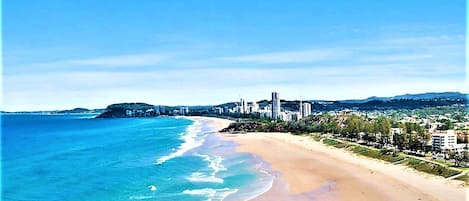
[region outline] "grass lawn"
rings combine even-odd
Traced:
[[[386,154],[382,153],[379,149],[365,147],[363,146],[355,145],[348,143],[344,142],[340,142],[336,140],[330,139],[324,139],[323,142],[324,144],[338,148],[344,148],[357,154],[386,161],[391,163],[399,161],[404,159],[405,157],[399,154],[395,155],[391,154]]]
[[[402,163],[402,164],[415,169],[421,171],[432,174],[445,177],[445,178],[459,174],[461,172],[455,170],[449,169],[441,165],[439,165],[427,162],[420,160],[412,158],[408,160]]]
[[[380,150],[364,147],[359,146],[355,146],[350,150],[353,151],[355,153],[372,158],[374,158],[386,161],[391,163],[403,160],[405,157],[399,154],[393,155],[395,154],[385,154],[380,151]]]
[[[329,139],[327,138],[323,140],[323,142],[324,144],[338,148],[344,148],[349,146],[348,143],[341,142],[333,139]]]
[[[440,165],[420,160],[414,158],[406,157],[401,154],[392,154],[384,153],[382,150],[374,148],[356,145],[353,144],[332,139],[324,139],[323,142],[324,144],[338,148],[345,149],[354,153],[368,157],[382,160],[393,163],[395,162],[402,161],[400,164],[416,169],[416,170],[436,175],[445,177],[445,178],[459,174],[461,171],[450,169],[443,165],[447,165],[444,163]],[[462,180],[467,182],[469,175],[465,175],[457,178],[457,179]]]
[[[450,167],[455,165],[453,164],[455,163],[450,162],[446,162],[443,160],[434,160],[437,162],[443,165],[450,166]]]
[[[320,141],[321,139],[321,134],[319,133],[313,133],[310,135],[313,140],[316,141]]]

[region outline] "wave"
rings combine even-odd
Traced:
[[[130,195],[129,200],[143,200],[155,198],[152,196],[131,196]]]
[[[214,155],[213,158],[211,156],[207,155],[197,155],[201,157],[206,161],[209,162],[208,168],[209,166],[212,170],[213,168],[213,175],[219,172],[219,171],[223,171],[227,169],[226,168],[222,163],[223,159],[221,156]]]
[[[250,200],[254,199],[268,191],[272,188],[275,177],[276,177],[275,174],[272,174],[267,167],[264,166],[267,165],[263,162],[261,162],[256,164],[255,168],[260,174],[261,172],[261,176],[257,182],[252,184],[248,185],[249,193],[246,194],[243,198],[246,200]]]
[[[215,183],[223,183],[224,181],[223,179],[213,176],[212,175],[208,176],[203,173],[199,172],[194,172],[196,173],[192,173],[188,180],[192,182],[198,182]]]
[[[199,136],[198,135],[201,131],[201,125],[199,121],[196,121],[186,129],[186,132],[182,133],[181,137],[184,141],[177,149],[168,155],[162,157],[157,160],[156,164],[159,165],[169,160],[182,155],[186,152],[194,148],[198,147],[202,145],[204,141],[204,138],[198,138]]]
[[[184,190],[183,193],[184,194],[192,195],[197,196],[203,196],[207,197],[207,201],[221,201],[223,200],[230,195],[237,192],[238,190],[239,189],[234,189],[226,188],[218,189],[208,188],[204,188],[202,189]]]
[[[222,165],[223,158],[219,156],[214,155],[216,156],[202,155],[198,154],[197,156],[201,157],[202,158],[210,164],[207,166],[213,170],[210,174],[211,175],[206,175],[202,172],[198,172],[192,173],[188,180],[192,182],[206,182],[219,183],[223,183],[224,181],[222,178],[216,177],[216,174],[221,171],[225,171],[226,167]]]

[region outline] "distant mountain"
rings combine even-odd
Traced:
[[[79,108],[75,108],[73,109],[65,110],[61,110],[43,111],[20,111],[14,112],[0,111],[0,113],[11,114],[76,114],[95,113],[101,113],[105,110],[103,109],[95,109]]]
[[[379,110],[413,109],[425,108],[427,107],[446,106],[458,104],[461,105],[467,105],[468,103],[467,94],[456,92],[443,92],[441,93],[432,93],[412,94],[408,94],[390,97],[378,97],[374,96],[366,99],[356,100],[346,100],[338,101],[320,102],[312,101],[314,110],[319,111],[325,111],[338,110],[346,108],[360,110],[364,111]]]
[[[66,114],[83,113],[99,113],[103,111],[103,109],[94,109],[78,108],[73,108],[75,109],[67,110],[53,111],[52,113]]]
[[[106,107],[105,111],[96,117],[97,118],[115,118],[136,117],[151,117],[160,115],[159,110],[159,106],[156,106],[144,103],[120,103],[116,104],[113,104]]]
[[[394,99],[411,99],[415,100],[430,99],[466,99],[468,94],[464,94],[459,92],[445,92],[435,93],[429,92],[431,93],[413,94],[407,94],[399,96],[395,96]]]
[[[358,103],[364,103],[372,101],[382,101],[401,100],[405,99],[412,100],[428,100],[437,99],[444,100],[442,99],[451,100],[463,100],[467,99],[467,94],[465,94],[458,92],[428,92],[430,93],[412,94],[407,94],[390,97],[379,97],[373,96],[365,99],[347,100],[338,101],[338,102],[343,103],[347,103],[351,104]]]

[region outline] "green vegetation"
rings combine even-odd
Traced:
[[[248,119],[234,123],[222,131],[235,132],[290,132],[294,134],[311,133],[332,133],[353,141],[357,141],[361,140],[368,144],[377,143],[383,145],[393,144],[401,150],[405,149],[416,150],[423,150],[426,142],[430,138],[428,133],[425,128],[415,123],[401,123],[386,117],[382,117],[370,118],[365,115],[361,116],[355,115],[339,115],[333,116],[329,114],[322,114],[304,118],[298,121],[286,122],[278,122],[265,119]],[[395,140],[391,141],[391,127],[402,129],[402,133],[393,135]]]
[[[418,109],[410,110],[406,109],[396,110],[389,111],[393,114],[391,115],[396,117],[400,116],[405,115],[409,116],[416,115],[422,118],[426,118],[430,115],[443,115],[450,114],[450,117],[460,122],[464,121],[463,117],[469,115],[469,112],[465,106],[461,104],[453,104],[455,105],[441,106],[433,107],[429,107]]]
[[[113,104],[108,106],[105,111],[95,118],[113,118],[134,117],[150,117],[157,116],[160,114],[155,111],[155,106],[149,104],[143,103],[122,103],[118,104]]]
[[[338,148],[343,148],[348,147],[348,143],[342,142],[332,139],[329,139],[327,138],[323,140],[323,142],[324,144]]]
[[[293,134],[300,135],[306,133],[315,133],[310,135],[313,140],[317,141],[321,141],[326,145],[348,150],[357,154],[390,162],[403,164],[418,170],[437,175],[447,177],[458,174],[459,170],[447,167],[460,166],[465,166],[469,161],[469,154],[467,151],[460,154],[449,153],[448,159],[455,162],[453,166],[448,163],[435,163],[414,159],[412,157],[401,154],[397,151],[404,150],[410,151],[413,153],[424,153],[429,151],[426,145],[430,138],[427,128],[416,123],[408,122],[403,123],[391,118],[384,116],[369,115],[341,114],[334,115],[326,114],[308,116],[300,120],[291,122],[273,121],[266,119],[251,119],[245,122],[238,122],[231,125],[223,131],[272,132],[289,132]],[[428,110],[436,110],[442,113],[447,112],[453,108],[460,109],[459,106],[443,106],[438,108],[421,109],[417,111],[422,113]],[[395,150],[378,149],[360,145],[359,144],[371,145],[378,148],[385,147],[393,147]],[[443,125],[449,128],[453,127],[449,121],[445,121]],[[332,133],[334,139],[322,139],[326,136],[331,136]],[[464,168],[457,168],[463,172]]]
[[[320,141],[322,138],[321,134],[319,133],[313,133],[310,135],[312,139],[316,141]]]
[[[412,158],[408,160],[402,163],[402,164],[415,169],[419,171],[421,171],[432,174],[445,177],[445,178],[459,174],[462,172],[451,169],[450,169],[441,165],[428,162]]]
[[[453,129],[454,127],[454,123],[448,119],[443,119],[438,122],[442,123],[442,125],[437,128],[441,130],[446,130]]]
[[[346,142],[341,142],[337,140],[331,139],[324,139],[323,142],[324,144],[338,148],[344,148],[354,153],[368,157],[382,160],[393,163],[405,159],[404,155],[397,154],[394,152],[388,151],[383,149],[381,150],[354,144]]]
[[[354,153],[368,157],[386,161],[392,163],[402,161],[401,165],[402,164],[415,169],[421,171],[432,174],[445,177],[445,178],[456,175],[460,173],[460,171],[454,170],[447,167],[443,165],[436,164],[412,158],[408,158],[403,155],[387,150],[383,149],[376,149],[359,145],[357,145],[347,142],[341,142],[337,140],[331,139],[324,139],[323,143],[329,146],[332,146],[337,148],[344,149],[351,151]],[[461,180],[466,179],[467,181],[468,175],[459,179]]]
[[[401,155],[394,152],[388,151],[383,149],[381,150],[371,148],[362,146],[354,146],[351,151],[358,154],[372,158],[374,158],[382,160],[393,163],[405,159],[405,157]]]

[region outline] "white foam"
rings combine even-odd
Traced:
[[[263,169],[259,169],[259,172],[264,174],[263,177],[260,178],[260,181],[257,181],[255,186],[253,186],[249,187],[249,193],[246,194],[245,200],[251,200],[263,194],[272,188],[275,177],[267,171]]]
[[[156,164],[160,165],[161,164],[169,160],[182,155],[186,152],[194,148],[198,147],[202,145],[204,141],[204,138],[198,135],[201,131],[201,125],[199,121],[195,121],[192,125],[189,126],[186,130],[181,136],[181,138],[185,141],[178,147],[179,148],[168,155],[162,157],[157,160]]]
[[[157,190],[156,186],[154,185],[150,185],[149,188],[152,192],[153,191]]]
[[[212,175],[214,175],[220,171],[222,171],[226,170],[226,167],[222,164],[223,158],[220,156],[215,155],[212,157],[208,155],[197,155],[201,157],[206,161],[210,163],[209,164],[208,167],[212,169],[213,169],[213,171]]]
[[[198,172],[192,173],[188,180],[192,182],[207,182],[218,183],[222,183],[225,181],[221,178],[215,176],[218,172],[226,170],[222,163],[223,159],[223,158],[219,156],[199,155],[198,156],[202,158],[210,164],[207,167],[211,168],[213,171],[209,174],[211,175],[207,175],[201,172]]]
[[[224,181],[223,179],[216,177],[212,175],[208,176],[203,173],[199,172],[194,172],[196,173],[192,173],[188,180],[192,182],[198,182],[215,183],[223,183]]]
[[[206,188],[202,189],[186,190],[183,191],[184,194],[195,195],[202,195],[213,196],[216,192],[216,190],[211,188]]]
[[[142,200],[151,199],[154,197],[152,196],[130,196],[129,199],[132,200]]]
[[[237,192],[238,190],[239,189],[221,188],[223,189],[204,188],[205,189],[201,189],[185,190],[182,192],[185,194],[199,196],[203,196],[207,197],[207,201],[221,201],[223,200],[230,195]]]

